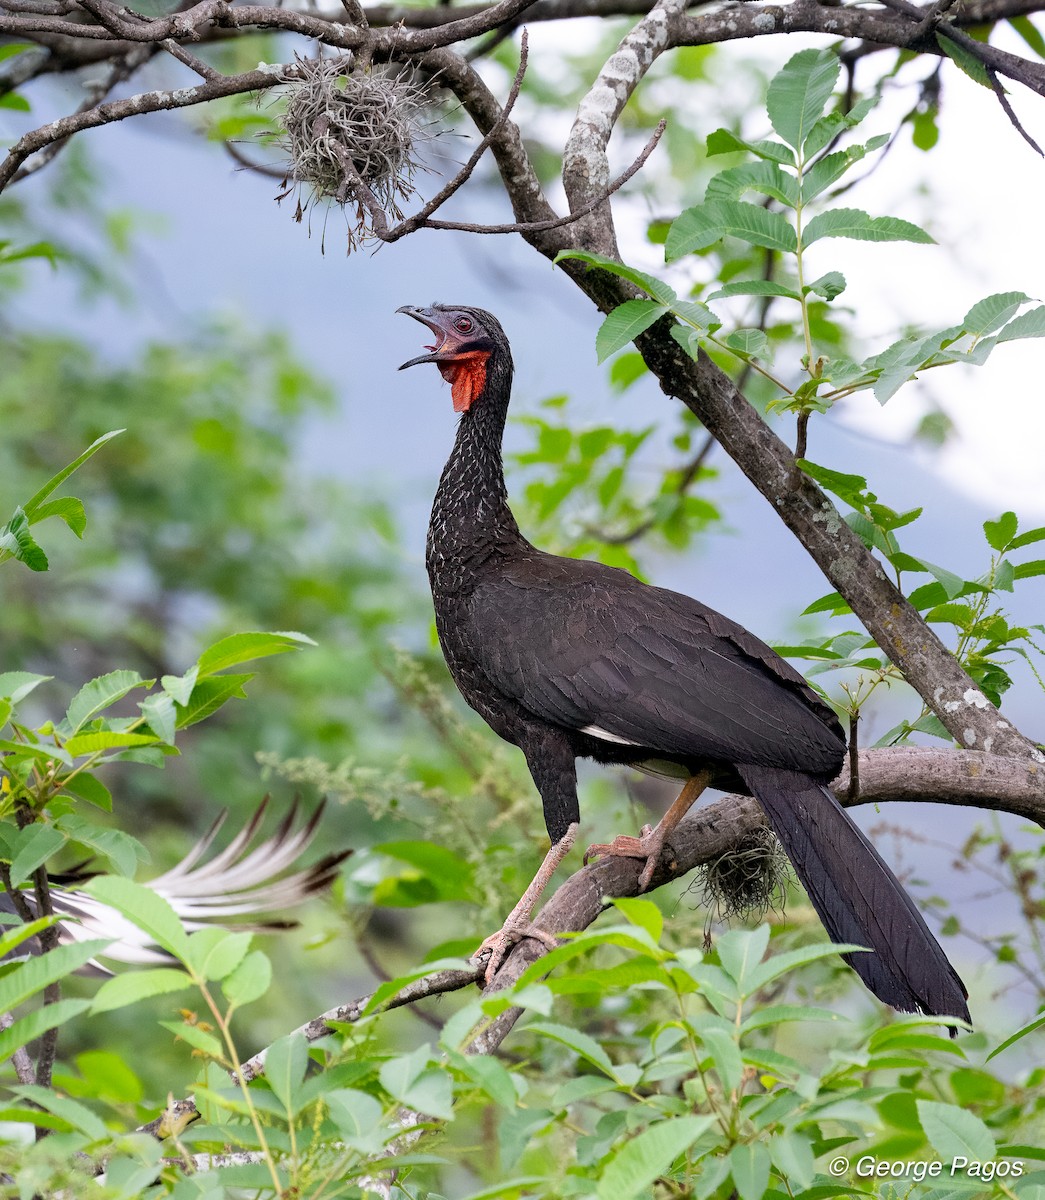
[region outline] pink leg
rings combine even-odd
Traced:
[[[528,937],[536,938],[553,950],[559,945],[554,935],[535,926],[531,920],[532,913],[555,871],[572,848],[579,828],[578,823],[572,823],[561,840],[551,846],[535,876],[499,931],[486,938],[472,957],[477,958],[486,951],[490,951],[490,958],[485,971],[484,982],[488,986],[514,944]]]
[[[584,856],[585,864],[593,855],[640,858],[647,860],[638,881],[643,891],[648,887],[667,840],[688,810],[709,784],[710,773],[702,772],[693,776],[687,781],[679,795],[656,827],[644,826],[639,837],[619,835],[609,844],[594,844],[588,847]]]

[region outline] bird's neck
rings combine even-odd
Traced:
[[[502,441],[512,380],[512,367],[495,352],[488,361],[485,386],[461,417],[453,449],[444,469],[434,501],[428,533],[427,564],[433,591],[448,593],[462,590],[490,558],[509,556],[526,545],[509,506],[503,472]]]

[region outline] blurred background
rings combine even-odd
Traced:
[[[343,214],[316,209],[298,224],[277,180],[241,168],[223,147],[228,136],[259,162],[279,157],[251,136],[258,109],[231,104],[217,112],[151,116],[81,135],[52,165],[0,197],[0,236],[20,243],[44,236],[64,251],[57,271],[40,261],[0,269],[0,503],[9,510],[107,429],[126,428],[75,479],[90,520],[82,545],[61,527],[41,531],[52,570],[37,576],[12,563],[3,575],[3,666],[55,676],[38,694],[38,718],[59,712],[84,680],[122,666],[153,676],[182,672],[211,640],[240,629],[301,630],[319,647],[264,662],[243,700],[186,736],[163,772],[127,763],[108,772],[116,823],[145,842],[157,874],[227,805],[240,822],[267,791],[277,808],[330,796],[320,849],[356,848],[332,903],[310,906],[301,929],[265,945],[278,959],[279,988],[244,1040],[250,1053],[294,1025],[429,957],[470,950],[509,909],[544,848],[540,806],[519,755],[493,737],[452,691],[434,641],[423,559],[427,509],[454,432],[448,392],[434,372],[396,373],[397,364],[419,353],[419,327],[393,314],[401,303],[461,302],[492,308],[510,336],[518,372],[508,442],[510,488],[523,529],[545,548],[600,555],[708,602],[777,644],[855,625],[853,619],[798,615],[829,588],[815,566],[721,452],[711,449],[684,503],[665,504],[677,475],[701,445],[701,430],[625,356],[599,367],[593,341],[600,319],[565,277],[517,238],[422,231],[393,246],[346,255]],[[928,101],[924,65],[890,80],[866,132],[896,134],[882,167],[868,170],[850,203],[922,223],[939,246],[831,244],[822,261],[850,281],[823,333],[869,354],[912,323],[943,328],[992,291],[1045,292],[1045,252],[1040,237],[1041,165],[988,94],[948,64]],[[925,506],[903,547],[970,579],[991,563],[981,523],[1013,508],[1025,529],[1045,522],[1041,455],[1045,426],[1035,342],[1004,346],[984,369],[956,368],[909,385],[883,409],[869,396],[812,422],[809,458],[861,476],[895,510]],[[946,945],[987,1024],[1009,1029],[1041,1000],[1040,979],[1004,973],[1022,901],[1000,867],[999,843],[1038,847],[1008,818],[911,806],[856,813],[865,828],[889,828],[881,850],[946,928]],[[701,197],[708,172],[702,141],[718,125],[734,126],[800,41],[681,52],[657,64],[623,121],[615,158],[626,164],[663,111],[671,118],[664,144],[615,201],[627,261],[664,272],[656,224]],[[531,32],[531,70],[516,114],[539,162],[554,167],[575,98],[622,31],[581,23]],[[590,841],[637,827],[664,797],[636,776],[583,772],[583,837]],[[434,191],[474,144],[462,116],[439,110],[422,195]],[[1015,660],[1004,709],[1030,737],[1044,737],[1041,685],[1031,665]],[[74,106],[71,86],[51,81],[32,93],[30,114],[0,109],[0,138],[7,141]],[[506,204],[492,176],[479,173],[451,206],[458,220],[507,220]],[[865,745],[920,711],[910,693],[880,689],[865,714]],[[119,1037],[140,1043],[139,1070],[157,1095],[170,1087],[170,1062],[147,1028],[128,1024]],[[680,938],[701,939],[705,916],[682,886],[661,898]],[[1027,579],[1005,600],[1011,618],[1030,627],[1043,621],[1045,584]],[[508,42],[481,68],[499,96],[508,89],[516,51]],[[68,1058],[111,1043],[113,1028],[102,1019],[80,1023],[81,1046],[65,1045]],[[694,257],[669,272],[677,287],[713,278],[718,264]],[[153,66],[135,88],[178,86],[180,66]],[[1028,98],[1020,116],[1041,141],[1045,119]],[[423,1037],[425,1026],[403,1015],[402,1037]],[[241,44],[244,59],[285,53]],[[744,119],[747,137],[765,136],[756,116]],[[532,861],[519,862],[519,835],[528,836]],[[599,485],[620,464],[622,488]],[[783,315],[775,335],[783,346],[792,329]],[[836,697],[841,676],[817,679]]]

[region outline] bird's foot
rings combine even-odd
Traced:
[[[487,937],[471,957],[476,960],[489,951],[490,956],[484,975],[484,984],[488,986],[515,944],[527,938],[534,938],[553,951],[559,944],[554,935],[540,928],[528,919],[516,919],[512,914],[499,931]]]
[[[610,844],[591,844],[584,854],[584,863],[587,864],[590,858],[596,856],[640,858],[645,860],[645,865],[639,877],[639,885],[643,891],[649,886],[664,846],[665,835],[658,825],[656,829],[647,824],[642,828],[640,837],[619,834]]]

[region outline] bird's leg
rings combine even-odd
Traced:
[[[691,776],[676,799],[655,828],[648,825],[644,826],[639,837],[619,835],[609,844],[592,844],[583,855],[585,864],[593,855],[641,858],[647,860],[639,878],[640,889],[644,890],[648,887],[666,841],[693,804],[711,782],[710,772],[702,771]]]
[[[485,939],[472,957],[477,958],[489,949],[491,956],[485,972],[484,983],[489,985],[513,944],[530,936],[541,941],[552,950],[559,944],[553,935],[533,924],[530,918],[535,907],[554,873],[573,846],[579,827],[578,823],[571,823],[562,838],[551,846],[533,879],[499,931]]]

